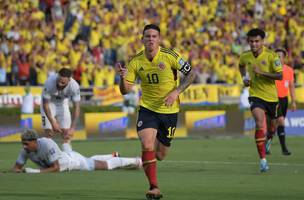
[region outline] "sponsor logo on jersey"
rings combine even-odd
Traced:
[[[162,62],[161,61],[158,65],[158,67],[160,70],[164,70],[165,68],[165,64]]]

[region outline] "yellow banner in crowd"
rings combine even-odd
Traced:
[[[116,104],[124,102],[123,101],[123,97],[120,92],[119,87],[120,86],[117,85],[113,86],[105,88],[100,88],[94,87],[93,90],[94,98],[98,100],[100,100],[100,105],[104,106]]]
[[[219,97],[220,96],[226,96],[235,97],[239,97],[241,93],[241,87],[238,85],[220,85],[218,88]]]
[[[180,95],[180,99],[182,103],[189,104],[204,104],[204,103],[208,104],[212,103],[211,104],[217,103],[219,102],[218,87],[220,86],[216,85],[206,85],[201,84],[197,85],[192,85],[184,92]]]

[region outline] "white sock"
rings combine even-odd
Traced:
[[[72,152],[72,148],[70,144],[71,143],[63,143],[62,146],[62,150],[67,153]]]
[[[108,170],[117,169],[115,168],[120,168],[132,165],[137,165],[137,159],[135,158],[125,158],[117,157],[113,157],[113,158],[106,161],[108,166]]]
[[[89,157],[92,158],[93,160],[104,161],[108,160],[114,157],[113,156],[112,154],[107,154],[105,155],[96,155]]]

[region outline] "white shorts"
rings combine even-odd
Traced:
[[[68,103],[63,103],[58,105],[50,102],[49,104],[49,108],[52,116],[56,119],[61,129],[69,129],[71,125],[71,114],[70,112]],[[52,129],[52,126],[44,111],[43,106],[41,103],[40,112],[41,110],[42,124],[42,128],[45,129]]]
[[[59,159],[60,171],[76,171],[74,170],[81,171],[93,171],[95,168],[95,164],[93,159],[87,158],[78,153],[78,152],[73,151],[71,152],[64,152],[68,155],[64,157],[66,158]]]

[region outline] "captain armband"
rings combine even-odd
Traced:
[[[185,62],[181,68],[180,70],[182,74],[183,73],[185,75],[186,75],[190,72],[192,68],[191,65],[187,62]]]

